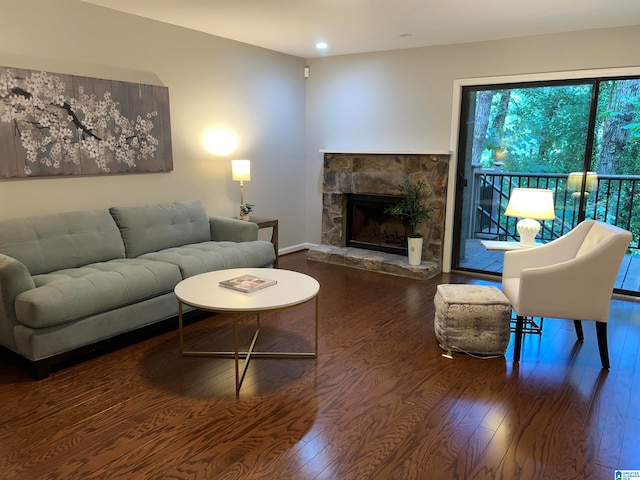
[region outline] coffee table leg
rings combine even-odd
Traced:
[[[316,295],[315,300],[315,351],[314,349],[315,356],[317,359],[318,351],[318,328],[319,306],[319,300],[318,295]]]
[[[239,349],[238,326],[238,314],[234,312],[234,344],[235,372],[236,392],[238,396],[240,388],[239,365]]]
[[[252,356],[278,358],[317,358],[318,353],[319,311],[319,296],[315,295],[315,305],[314,352],[255,352],[254,350],[260,331],[261,323],[260,312],[256,312],[256,328],[250,345],[247,351],[239,352],[239,335],[238,312],[234,312],[234,350],[221,352],[205,351],[185,351],[184,346],[183,304],[178,300],[179,308],[178,316],[179,322],[179,333],[181,356],[227,357],[233,356],[235,365],[236,396],[238,396]],[[240,370],[239,359],[241,354],[245,361],[241,373]]]
[[[178,300],[179,308],[179,316],[178,314],[179,322],[179,333],[180,347],[181,355],[184,351],[183,328],[183,311],[182,302]]]
[[[257,325],[250,345],[247,351],[242,353],[244,360],[242,371],[243,372],[239,373],[238,364],[238,358],[240,354],[239,349],[238,332],[237,313],[234,313],[235,346],[236,368],[236,377],[237,381],[236,388],[236,393],[238,394],[247,371],[260,331],[260,313],[257,314]]]

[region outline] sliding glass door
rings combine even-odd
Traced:
[[[547,188],[554,192],[556,218],[544,221],[537,240],[545,243],[563,235],[583,219],[597,219],[632,231],[634,237],[616,284],[616,290],[640,295],[640,251],[640,202],[633,199],[640,194],[640,78],[611,78],[555,82],[463,87],[459,142],[453,258],[453,268],[488,273],[501,273],[503,252],[485,250],[480,240],[517,240],[515,218],[505,217],[504,212],[512,189],[518,187]]]

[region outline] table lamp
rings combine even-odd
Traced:
[[[250,173],[250,160],[243,159],[241,160],[232,160],[232,181],[240,181],[240,205],[244,205],[243,194],[243,182],[251,180]]]
[[[520,239],[520,247],[530,247],[534,246],[536,236],[540,229],[540,224],[537,220],[550,220],[555,218],[553,192],[548,189],[524,188],[513,188],[505,213],[506,216],[521,218],[517,224],[517,229]]]

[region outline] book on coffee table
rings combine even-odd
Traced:
[[[219,282],[219,286],[246,293],[250,293],[276,284],[276,280],[269,279],[249,274],[245,274],[237,277]]]

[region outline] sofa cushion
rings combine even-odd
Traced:
[[[0,221],[0,253],[10,256],[23,263],[32,275],[47,273],[61,269],[78,267],[90,263],[101,262],[124,257],[124,247],[120,232],[109,211],[105,210],[71,212],[19,219]]]
[[[140,258],[170,263],[179,267],[184,279],[194,275],[222,269],[253,267],[264,267],[272,264],[275,260],[275,253],[273,244],[267,241],[257,240],[250,242],[229,242],[225,241],[215,242],[206,242],[165,249],[161,251],[142,255]]]
[[[112,261],[91,264],[78,268],[61,270],[47,274],[38,275],[33,278],[37,287],[17,295],[15,304],[17,321],[32,328],[43,328],[70,322],[141,301],[170,292],[181,279],[179,270],[175,265],[147,260],[135,259],[117,259]]]
[[[111,207],[110,211],[121,232],[128,258],[134,258],[146,253],[183,245],[211,240],[209,219],[201,202],[196,200],[176,202],[169,204],[160,204],[131,207]]]

